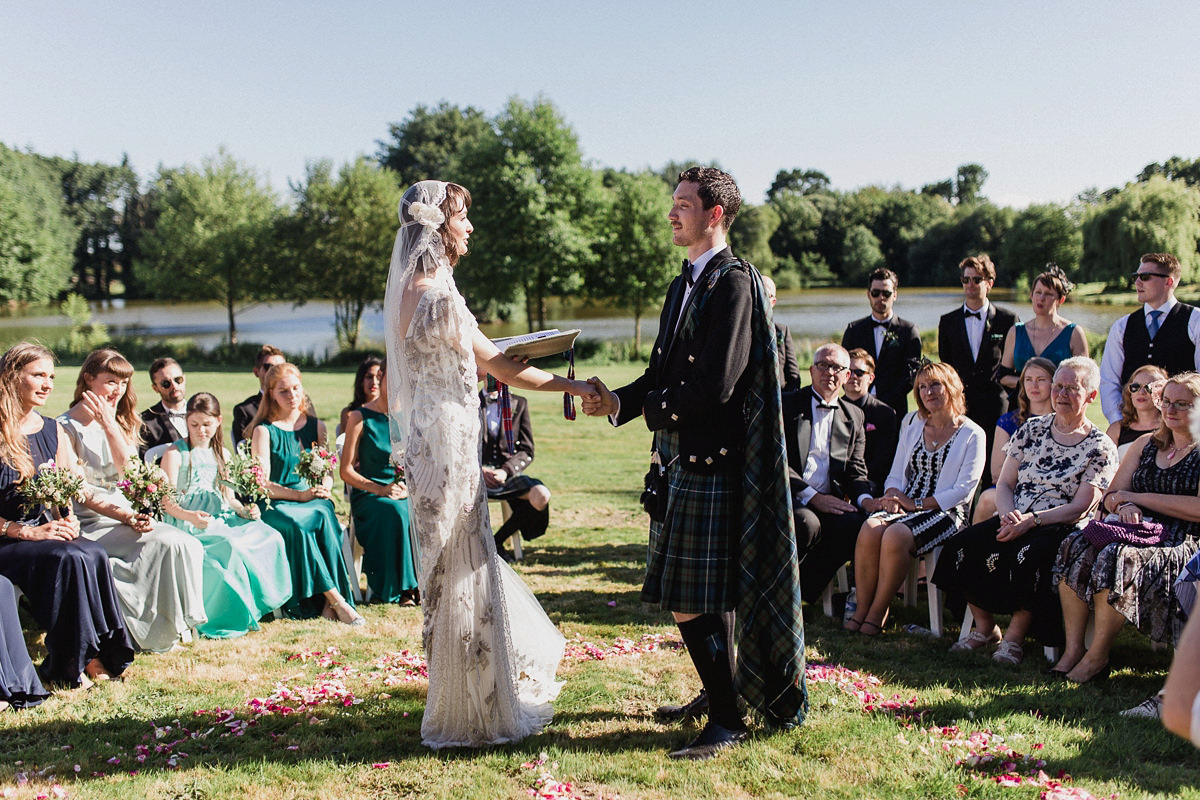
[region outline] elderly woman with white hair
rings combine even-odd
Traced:
[[[1079,355],[1060,362],[1051,389],[1052,413],[1030,419],[1014,433],[1006,448],[1007,455],[996,488],[997,516],[968,528],[947,543],[933,581],[942,588],[957,587],[968,600],[977,628],[950,649],[975,650],[997,643],[993,661],[1016,665],[1022,660],[1024,638],[1031,632],[1045,644],[1060,645],[1063,641],[1061,607],[1055,591],[1053,568],[1062,539],[1083,525],[1112,479],[1118,462],[1115,443],[1086,418],[1087,407],[1097,398],[1100,371],[1093,360]],[[1010,625],[1003,637],[993,615],[1012,614]]]

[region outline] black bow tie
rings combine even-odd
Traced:
[[[839,407],[835,404],[830,404],[819,402],[816,407],[819,409],[835,410]]]
[[[979,311],[970,311],[964,309],[964,318],[969,318],[982,319],[981,312]]]
[[[872,318],[873,325],[876,327],[885,327],[890,325],[890,320],[882,321],[876,320]]]
[[[177,418],[186,419],[186,411],[168,411],[168,416],[172,418]]]
[[[686,257],[682,262],[681,275],[685,280],[688,287],[694,286],[695,282],[692,275],[692,265]]]

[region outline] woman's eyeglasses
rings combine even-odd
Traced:
[[[1136,394],[1142,391],[1144,391],[1148,393],[1152,391],[1152,384],[1148,383],[1144,384],[1134,382],[1136,383],[1130,383],[1128,387],[1130,394]]]
[[[172,385],[172,380],[175,385],[183,385],[185,382],[185,378],[182,374],[172,379],[164,379],[159,382],[162,389],[169,389]]]
[[[1163,400],[1161,403],[1161,411],[1173,410],[1177,412],[1185,412],[1190,411],[1193,407],[1194,401],[1171,401]]]

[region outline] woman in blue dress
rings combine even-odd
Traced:
[[[120,675],[134,659],[134,648],[117,595],[112,567],[104,547],[81,536],[80,521],[69,508],[49,509],[39,505],[28,506],[22,492],[22,484],[50,464],[72,466],[77,459],[59,423],[40,414],[54,387],[54,356],[41,345],[22,342],[9,349],[0,359],[0,573],[25,594],[37,624],[45,630],[46,657],[40,668],[43,680],[70,687],[83,686]]]
[[[209,620],[197,627],[200,634],[210,638],[233,638],[258,629],[258,620],[287,601],[292,595],[292,583],[282,535],[261,521],[258,506],[243,506],[221,482],[226,476],[227,455],[222,443],[220,406],[217,398],[205,391],[192,396],[186,406],[187,439],[175,442],[163,455],[162,468],[179,493],[178,499],[164,504],[171,523],[197,537],[204,546],[203,583],[204,607]]]
[[[1016,323],[1007,334],[1000,366],[997,371],[1000,383],[1011,391],[1017,389],[1021,372],[1026,361],[1031,357],[1038,356],[1049,360],[1055,367],[1064,360],[1073,356],[1088,356],[1088,346],[1083,329],[1060,315],[1058,311],[1066,301],[1074,286],[1056,265],[1052,264],[1034,280],[1030,296],[1034,314],[1032,321]]]
[[[284,607],[289,616],[300,618],[320,616],[352,625],[363,625],[364,621],[354,608],[352,590],[342,548],[343,531],[331,500],[332,476],[328,476],[318,485],[312,486],[295,471],[301,454],[318,442],[326,444],[326,425],[310,413],[298,368],[287,362],[271,367],[266,379],[262,402],[246,433],[251,442],[252,452],[268,470],[270,505],[261,508],[262,520],[283,535],[292,576],[293,595]]]

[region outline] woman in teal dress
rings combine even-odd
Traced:
[[[208,621],[198,626],[199,633],[210,638],[233,638],[258,629],[258,620],[287,601],[292,595],[292,579],[281,534],[259,520],[258,506],[242,506],[219,481],[224,477],[227,456],[222,442],[220,405],[215,396],[202,392],[191,397],[186,406],[187,439],[175,442],[163,455],[162,468],[179,492],[178,499],[165,504],[169,522],[197,537],[204,547],[203,576],[203,599]]]
[[[1058,266],[1052,264],[1034,280],[1030,297],[1035,317],[1031,321],[1016,323],[1007,334],[1000,366],[997,370],[998,382],[1012,392],[1015,407],[1015,392],[1018,387],[1020,374],[1027,360],[1036,356],[1049,360],[1055,367],[1064,360],[1073,356],[1088,356],[1088,347],[1083,328],[1059,315],[1058,311],[1074,287]]]
[[[253,454],[268,468],[270,505],[262,509],[262,520],[283,535],[292,575],[293,595],[283,608],[290,617],[304,618],[318,615],[352,625],[363,625],[364,621],[354,608],[351,585],[342,551],[342,527],[331,500],[332,476],[327,476],[320,485],[310,486],[295,470],[300,454],[318,442],[327,443],[325,424],[309,414],[299,369],[287,362],[272,367],[267,375],[263,399],[247,430]]]
[[[412,606],[418,603],[415,542],[410,534],[408,491],[392,462],[385,376],[375,397],[347,414],[345,437],[339,471],[345,484],[351,488],[350,500],[355,527],[355,535],[365,552],[364,565],[369,590],[378,601]],[[386,376],[386,364],[382,364],[381,375]]]

